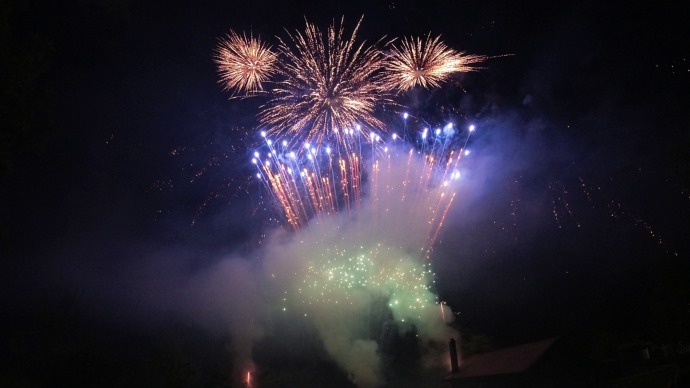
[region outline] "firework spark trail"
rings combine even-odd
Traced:
[[[423,250],[426,260],[430,260],[430,256],[431,250],[439,235],[447,214],[455,198],[456,194],[452,185],[451,181],[459,179],[460,175],[457,169],[458,164],[460,161],[462,152],[453,160],[453,152],[451,152],[446,163],[445,167],[442,171],[439,184],[441,185],[441,193],[434,196],[437,198],[430,197],[424,202],[430,202],[435,201],[435,205],[431,211],[427,236],[430,236]],[[429,164],[429,170],[433,169],[433,165]]]
[[[257,175],[266,185],[273,198],[279,203],[283,210],[288,223],[296,230],[305,225],[311,217],[338,213],[337,197],[330,176],[334,177],[333,182],[336,178],[334,163],[328,148],[324,151],[320,149],[308,147],[297,151],[288,151],[285,147],[278,152],[273,146],[271,139],[266,139],[266,145],[269,150],[264,160],[257,151],[252,161],[259,169]],[[346,171],[345,160],[340,159],[341,172]],[[344,190],[350,189],[346,181],[341,183]],[[347,179],[347,175],[343,175],[343,179]]]
[[[361,199],[361,173],[362,163],[361,156],[354,152],[347,155],[334,156],[330,147],[315,147],[308,143],[294,151],[289,149],[287,140],[282,140],[283,147],[277,148],[272,140],[268,138],[266,132],[262,132],[268,151],[262,159],[260,151],[255,152],[252,162],[260,168],[257,177],[268,183],[267,187],[273,198],[283,209],[289,223],[297,230],[315,216],[335,214],[343,207],[349,212],[357,207]]]
[[[399,45],[391,45],[390,52],[387,56],[384,81],[386,87],[399,93],[409,90],[416,86],[421,86],[425,88],[438,87],[455,73],[479,70],[471,65],[485,61],[488,57],[481,55],[472,55],[452,49],[442,42],[440,35],[434,38],[429,33],[425,39],[408,37],[403,38]]]
[[[297,231],[311,220],[339,213],[344,208],[349,216],[353,210],[358,208],[362,198],[362,166],[368,166],[367,175],[368,179],[367,194],[374,206],[383,206],[382,212],[387,212],[390,201],[398,201],[412,208],[419,208],[426,212],[425,223],[428,229],[425,235],[429,239],[418,247],[428,256],[438,236],[446,214],[455,197],[453,182],[460,178],[458,166],[465,152],[457,152],[450,145],[455,137],[453,132],[436,131],[434,136],[427,139],[433,141],[429,147],[424,147],[424,152],[411,149],[408,153],[402,150],[406,145],[385,144],[379,137],[373,136],[370,161],[365,163],[362,156],[354,153],[347,158],[338,157],[334,160],[330,147],[319,148],[306,145],[293,152],[288,147],[276,148],[273,141],[262,131],[267,151],[262,159],[260,151],[256,151],[252,161],[259,169],[257,176],[266,186],[275,201],[281,208],[288,223]],[[404,176],[399,176],[398,165],[404,165]],[[373,223],[379,225],[378,213],[374,213]],[[441,189],[440,193],[435,192],[437,188]]]
[[[228,91],[234,90],[246,96],[258,93],[263,91],[263,83],[269,80],[276,73],[277,54],[271,51],[271,47],[259,39],[252,36],[240,35],[231,29],[221,42],[215,53],[214,60],[217,65],[220,76],[220,81]]]

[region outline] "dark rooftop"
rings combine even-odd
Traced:
[[[461,379],[466,378],[510,374],[523,372],[535,363],[551,346],[558,337],[554,337],[539,341],[493,351],[473,355],[464,359],[458,372],[449,376],[448,379]]]

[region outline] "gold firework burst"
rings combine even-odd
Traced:
[[[220,76],[220,80],[226,90],[246,95],[251,95],[263,91],[262,83],[268,80],[275,72],[277,54],[271,51],[271,47],[266,44],[259,39],[252,36],[240,35],[231,29],[225,38],[221,40],[214,57]]]
[[[269,132],[279,137],[290,134],[299,140],[321,143],[326,136],[335,136],[342,144],[345,131],[360,127],[367,130],[383,128],[383,123],[373,116],[375,110],[379,105],[390,101],[382,84],[381,72],[385,56],[377,49],[364,43],[356,43],[356,36],[362,19],[359,20],[349,38],[344,35],[344,18],[339,25],[334,22],[330,25],[325,35],[314,25],[306,21],[305,32],[288,33],[289,41],[280,40],[279,50],[281,61],[278,70],[281,79],[271,91],[271,99],[263,106],[259,116],[260,123],[266,126]]]
[[[384,80],[386,87],[397,92],[404,92],[418,85],[425,88],[438,87],[454,73],[471,71],[479,69],[470,65],[484,61],[487,57],[480,55],[472,55],[449,48],[446,44],[441,41],[440,36],[432,38],[430,33],[425,39],[419,38],[402,38],[400,45],[392,45],[388,54]]]

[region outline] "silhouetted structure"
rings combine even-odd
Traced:
[[[451,373],[456,373],[459,371],[459,367],[457,351],[456,342],[454,338],[451,338],[449,342],[450,359],[451,363]]]
[[[588,361],[579,357],[558,344],[558,337],[539,341],[489,352],[477,354],[464,358],[457,371],[445,378],[442,387],[471,387],[494,388],[527,387],[589,387],[594,385]],[[451,360],[453,354],[451,349]]]

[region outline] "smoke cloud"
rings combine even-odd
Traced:
[[[415,333],[424,366],[437,367],[445,364],[445,343],[454,333],[448,325],[454,316],[448,307],[439,304],[433,290],[434,274],[429,259],[429,248],[461,180],[447,181],[455,171],[437,171],[438,167],[431,168],[416,153],[398,150],[379,156],[377,162],[370,160],[365,197],[361,202],[336,214],[319,214],[305,227],[294,233],[277,230],[270,234],[254,261],[236,257],[226,259],[199,274],[190,282],[186,295],[186,312],[196,321],[212,330],[229,330],[238,375],[254,368],[251,357],[253,343],[278,322],[289,325],[306,325],[314,328],[326,352],[357,386],[374,387],[383,384],[386,354],[393,338],[406,333]]]

